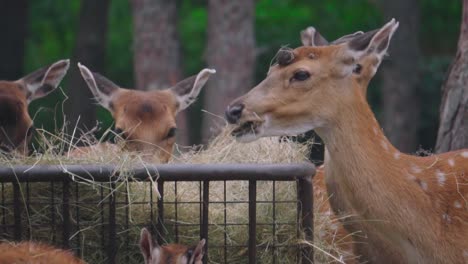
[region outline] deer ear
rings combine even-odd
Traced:
[[[100,74],[91,72],[87,67],[79,63],[78,64],[79,68],[82,76],[93,94],[98,102],[104,107],[111,111],[113,110],[111,106],[112,96],[121,89],[118,86],[108,79]]]
[[[352,51],[357,53],[359,57],[370,55],[376,55],[381,60],[386,53],[389,46],[390,41],[399,24],[394,18],[390,21],[381,28],[377,30],[370,31],[360,35],[348,42],[348,48]]]
[[[200,240],[193,253],[193,256],[194,262],[198,261],[202,261],[204,254],[204,248],[206,241],[207,240],[203,239],[201,240]]]
[[[304,30],[300,33],[303,46],[323,46],[328,45],[328,41],[313,27],[311,26]]]
[[[157,247],[157,243],[153,244],[153,240],[150,232],[145,228],[144,227],[141,231],[140,240],[139,245],[140,243],[140,249],[143,256],[145,260],[145,263],[149,263],[149,262],[153,257],[153,251],[154,247]]]
[[[175,96],[179,104],[178,112],[183,110],[195,101],[200,92],[202,88],[208,80],[211,75],[217,72],[213,69],[204,69],[195,76],[192,76],[181,81],[171,88],[170,90]]]
[[[42,97],[48,94],[56,89],[62,80],[66,73],[69,67],[69,59],[58,61],[51,65],[40,69],[35,71],[17,81],[22,84],[26,91],[28,103],[34,100]]]

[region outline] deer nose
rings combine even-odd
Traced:
[[[245,105],[237,103],[239,104],[235,104],[230,106],[229,105],[225,113],[227,120],[230,124],[234,124],[238,122],[242,115],[242,112],[244,108],[244,106]]]

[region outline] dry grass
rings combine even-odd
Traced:
[[[249,144],[236,143],[225,131],[211,142],[205,150],[176,151],[171,163],[205,164],[210,163],[294,163],[306,161],[310,142],[306,145],[276,138],[265,138]],[[102,263],[107,253],[102,251],[101,234],[108,231],[106,222],[101,222],[102,216],[106,220],[109,214],[107,206],[110,183],[87,182],[72,184],[72,220],[74,224],[72,246],[80,249],[80,254],[90,263]],[[118,229],[119,260],[123,263],[143,263],[137,244],[141,227],[150,224],[150,214],[157,215],[155,186],[145,183],[129,183],[125,181],[116,185],[115,193],[118,204],[116,213]],[[132,167],[140,167],[155,161],[154,157],[143,156],[137,153],[124,152],[118,147],[104,148],[76,157],[55,154],[72,150],[71,138],[40,131],[42,154],[26,157],[0,155],[0,166],[48,164],[115,164],[125,171]],[[260,263],[271,263],[273,256],[280,263],[295,263],[297,254],[294,248],[282,247],[296,245],[302,241],[297,236],[296,227],[282,223],[296,223],[296,204],[278,203],[274,209],[271,203],[258,204],[257,219],[258,223],[271,223],[275,212],[276,223],[274,237],[271,225],[257,225],[257,240],[261,247],[258,253]],[[20,185],[25,204],[29,193],[31,205],[26,208],[23,217],[26,230],[31,231],[31,239],[61,242],[61,184],[32,183]],[[179,182],[176,196],[174,183],[165,183],[165,202],[178,201],[177,220],[175,218],[175,206],[170,204],[165,206],[165,221],[168,231],[166,235],[167,240],[171,242],[175,231],[174,224],[186,224],[179,227],[180,243],[195,244],[199,233],[198,223],[200,214],[198,182]],[[248,226],[234,226],[223,227],[226,212],[226,222],[244,224],[248,222],[248,207],[246,203],[228,204],[225,209],[224,204],[210,204],[209,255],[210,263],[223,263],[224,252],[222,248],[212,247],[226,244],[230,246],[247,245]],[[319,236],[321,229],[333,224],[329,215],[320,214],[317,209],[323,201],[315,201],[315,234],[314,247],[322,250],[315,250],[317,263],[326,263],[340,258],[340,251],[336,244],[322,241]],[[210,186],[210,201],[223,201],[225,188],[227,201],[247,201],[248,182],[227,182],[225,187],[223,182],[213,182]],[[289,182],[275,182],[276,201],[290,201],[296,199],[296,184]],[[232,247],[227,250],[228,263],[246,263],[247,249],[242,247]],[[257,200],[272,201],[273,182],[258,182]],[[7,223],[12,221],[11,207],[0,209]],[[2,194],[8,203],[12,200],[9,186],[5,185]],[[53,229],[43,226],[53,220],[57,223]],[[100,141],[95,139],[85,139],[92,144]],[[278,247],[274,256],[271,250],[273,246]],[[124,177],[132,177],[132,175],[124,173]],[[56,197],[51,198],[52,191]]]

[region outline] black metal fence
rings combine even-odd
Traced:
[[[20,166],[0,168],[0,239],[13,240],[38,239],[66,248],[71,248],[80,256],[88,256],[81,251],[88,247],[102,255],[96,258],[107,263],[130,263],[134,260],[142,260],[135,242],[139,239],[129,231],[132,227],[138,230],[150,223],[157,236],[158,244],[171,240],[177,243],[182,242],[185,228],[198,229],[199,237],[207,239],[204,262],[207,263],[210,253],[210,248],[223,251],[215,262],[235,263],[228,259],[228,251],[234,247],[247,249],[245,256],[249,263],[258,263],[257,250],[268,248],[272,255],[271,263],[283,263],[276,251],[284,245],[275,244],[275,239],[265,247],[258,239],[257,228],[262,225],[271,226],[272,237],[276,237],[278,225],[290,225],[295,229],[297,240],[287,246],[296,248],[298,263],[313,263],[313,249],[297,242],[302,239],[313,242],[313,222],[312,177],[315,172],[313,164],[279,164],[263,165],[255,164],[181,165],[155,165],[124,172],[132,177],[124,177],[118,167],[112,166],[83,165],[53,166]],[[129,203],[130,183],[135,182],[153,182],[157,183],[157,194],[151,184],[146,184],[149,192],[148,200],[139,201],[131,206],[141,205],[141,211],[147,212],[146,221],[140,222],[131,222]],[[248,223],[230,223],[226,216],[230,204],[244,204],[248,206]],[[225,195],[230,192],[228,184],[233,181],[248,181],[247,200],[229,201]],[[197,182],[198,194],[197,201],[178,201],[178,185],[182,182]],[[276,187],[283,182],[296,182],[297,199],[285,200],[277,200]],[[246,244],[231,245],[227,241],[227,229],[231,226],[246,226]],[[193,216],[198,219],[198,223],[181,223],[177,218],[185,204],[199,206],[199,214]],[[279,205],[297,208],[295,222],[282,223],[276,217]],[[257,207],[263,203],[272,204],[272,220],[267,223],[257,222]],[[210,208],[216,206],[224,207],[224,222],[215,224],[209,222]],[[272,199],[268,201],[257,199],[257,186],[266,182],[271,186]],[[224,230],[224,243],[218,244],[210,243],[210,229],[213,225]],[[223,187],[223,198],[210,201],[210,183],[220,183]],[[170,206],[173,210],[172,220],[168,221],[165,213]],[[170,191],[175,199],[167,199],[167,184],[171,185]],[[93,195],[83,196],[84,189]],[[102,183],[99,185],[91,185],[91,183]],[[119,218],[120,213],[125,217]]]

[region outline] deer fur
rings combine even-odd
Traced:
[[[386,53],[392,36],[399,25],[394,19],[379,29],[360,35],[348,42],[328,46],[302,47],[287,51],[292,58],[287,65],[278,64],[271,67],[267,77],[247,94],[235,100],[227,109],[228,120],[238,125],[232,134],[241,141],[251,141],[263,136],[294,135],[314,129],[324,141],[327,151],[325,162],[325,177],[337,186],[338,196],[363,223],[364,231],[383,243],[377,247],[389,247],[390,252],[396,252],[404,263],[468,263],[468,204],[468,149],[461,150],[425,157],[416,157],[399,152],[384,135],[367,102],[365,93],[368,82],[358,78],[358,62],[368,58],[371,62],[369,72],[374,74]]]
[[[18,80],[14,81],[0,81],[0,149],[6,152],[14,152],[25,156],[29,152],[28,145],[34,131],[33,122],[28,111],[28,105],[32,101],[45,96],[56,89],[68,70],[69,66],[69,60],[60,60],[50,65],[37,70]]]
[[[140,246],[141,252],[145,260],[145,264],[202,264],[202,260],[204,255],[203,250],[205,243],[205,239],[200,240],[200,241],[197,245],[193,247],[189,247],[184,245],[178,244],[170,244],[161,246],[156,243],[153,239],[150,232],[144,227],[141,232],[140,241]]]
[[[181,81],[172,87],[164,90],[141,91],[122,88],[98,73],[91,72],[85,65],[77,64],[83,77],[99,104],[108,110],[113,116],[117,133],[124,141],[126,150],[155,154],[159,158],[161,162],[166,162],[170,159],[176,138],[176,115],[195,101],[205,83],[207,82],[210,76],[216,72],[214,69],[204,69],[196,75]],[[98,145],[89,147],[79,148],[72,151],[69,155],[76,156],[80,156],[88,152],[102,149],[108,147],[105,145]]]
[[[0,245],[0,264],[40,264],[44,263],[51,264],[85,264],[85,262],[74,256],[72,252],[65,250],[56,248],[42,243],[32,242],[24,242],[18,243],[2,242]]]

